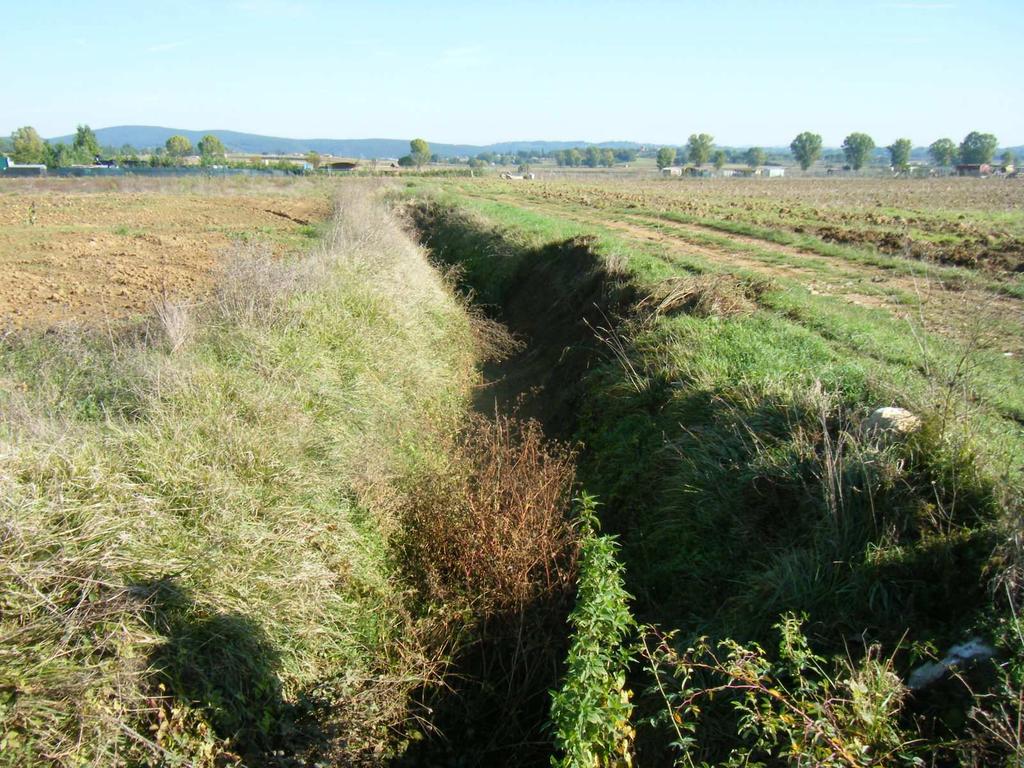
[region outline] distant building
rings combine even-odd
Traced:
[[[661,169],[661,174],[666,177],[677,176],[682,176],[683,171],[683,167],[674,166],[670,166]]]
[[[324,170],[337,171],[350,171],[356,169],[359,164],[357,160],[351,159],[336,159],[330,158],[328,159],[322,159],[319,168]]]
[[[785,169],[781,167],[769,166],[765,166],[760,169],[760,176],[767,178],[785,177]]]
[[[956,175],[960,176],[975,177],[986,177],[992,174],[992,168],[990,164],[984,163],[980,164],[968,163],[963,163],[955,166]]]

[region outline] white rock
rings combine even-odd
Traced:
[[[885,434],[897,436],[907,435],[919,428],[920,424],[920,419],[908,410],[896,407],[880,407],[873,411],[863,424],[864,431],[870,435]]]

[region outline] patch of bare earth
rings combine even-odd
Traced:
[[[28,189],[0,197],[0,325],[28,328],[50,327],[64,323],[93,324],[146,312],[161,295],[199,297],[209,288],[212,268],[239,238],[256,238],[266,241],[280,255],[301,246],[303,224],[327,218],[329,206],[325,195],[261,194],[193,194],[146,190],[84,193]]]

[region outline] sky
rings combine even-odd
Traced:
[[[0,135],[30,124],[45,137],[70,134],[80,122],[96,128],[125,124],[156,125],[187,129],[225,129],[296,138],[425,138],[435,142],[480,144],[516,140],[623,140],[680,145],[693,132],[711,133],[719,145],[787,145],[798,132],[812,129],[833,147],[852,131],[868,132],[880,147],[904,135],[920,146],[947,135],[957,141],[973,129],[996,134],[1003,146],[1024,144],[1024,4],[1019,0],[788,0],[526,2],[249,0],[150,2],[89,2],[85,0],[0,1]]]

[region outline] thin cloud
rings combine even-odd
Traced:
[[[178,41],[174,42],[169,42],[158,44],[151,46],[146,50],[150,53],[158,53],[170,51],[186,45],[186,41]]]

